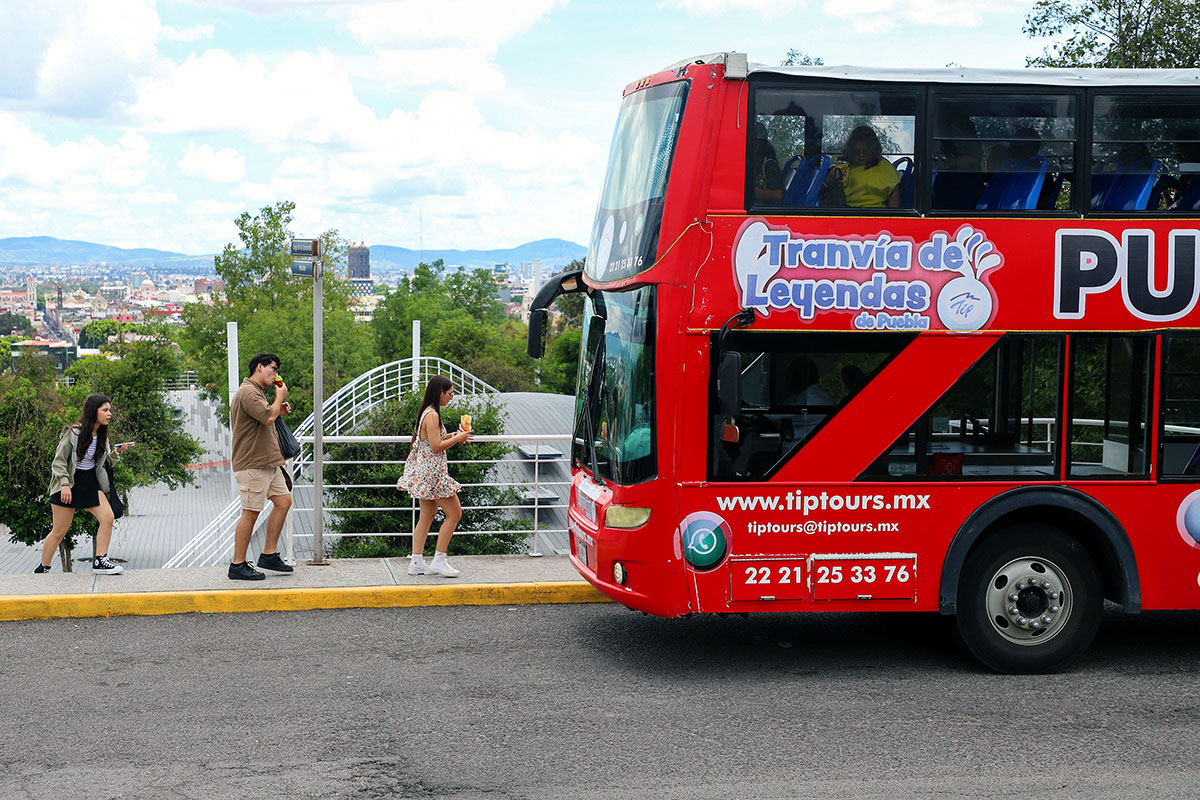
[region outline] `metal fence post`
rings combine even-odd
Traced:
[[[533,550],[528,554],[532,557],[540,557],[543,555],[538,546],[540,525],[539,520],[540,498],[540,443],[534,442],[534,506],[533,513],[534,531]]]

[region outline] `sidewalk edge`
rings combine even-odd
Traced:
[[[466,605],[511,605],[612,602],[587,582],[566,581],[500,584],[423,585],[239,590],[0,596],[0,621],[193,613],[223,613],[350,608],[373,608]]]

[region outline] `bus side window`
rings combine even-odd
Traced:
[[[1167,478],[1186,478],[1193,481],[1200,481],[1200,336],[1183,334],[1166,334],[1163,338],[1164,354],[1161,383],[1162,405],[1160,436],[1160,476]]]
[[[1200,212],[1200,181],[1195,180],[1200,171],[1200,102],[1179,97],[1163,98],[1151,94],[1096,94],[1093,106],[1093,144],[1091,156],[1092,186],[1089,208],[1094,211],[1123,212],[1152,212],[1164,210],[1185,213]]]
[[[933,106],[932,135],[933,142],[932,209],[950,211],[978,210],[993,211],[1065,210],[1070,207],[1070,186],[1073,181],[1076,132],[1074,95],[1044,94],[996,95],[944,90],[937,93]]]
[[[740,434],[734,443],[722,438],[726,421],[714,405],[710,447],[714,447],[711,480],[765,480],[797,453],[831,417],[839,413],[869,382],[882,366],[914,337],[910,334],[887,334],[778,333],[734,332],[727,335],[727,346],[740,352],[742,360],[741,407],[733,422]],[[716,373],[713,369],[712,395],[716,403]]]
[[[791,208],[913,208],[912,177],[915,173],[915,144],[917,92],[907,89],[813,89],[760,86],[754,89],[751,110],[753,141],[748,150],[748,207],[771,206]],[[850,160],[855,131],[871,131],[870,154],[866,162],[855,164]]]
[[[1009,335],[1002,338],[861,476],[859,480],[916,479],[945,476],[957,480],[1010,478],[1022,480],[1051,479],[1056,476],[1062,336]]]
[[[1069,431],[1070,458],[1068,462],[1068,474],[1073,477],[1140,477],[1149,474],[1149,446],[1151,402],[1151,367],[1153,360],[1153,339],[1147,334],[1112,335],[1073,334],[1071,338],[1071,391],[1070,406],[1073,417]]]

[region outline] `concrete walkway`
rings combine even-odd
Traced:
[[[266,581],[229,581],[225,566],[178,569],[128,570],[118,575],[94,575],[84,563],[76,573],[0,575],[0,620],[209,612],[213,613],[365,607],[401,607],[443,605],[509,605],[539,603],[607,602],[607,598],[580,577],[565,556],[451,556],[451,563],[463,572],[458,578],[407,575],[407,558],[332,560],[327,567],[299,563],[294,574],[266,573]]]

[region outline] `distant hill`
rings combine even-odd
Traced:
[[[213,255],[194,255],[143,248],[126,249],[88,242],[37,236],[27,237],[0,238],[0,265],[90,265],[105,263],[111,266],[192,268],[212,265]],[[423,257],[427,263],[441,258],[447,266],[489,266],[506,262],[518,264],[539,259],[547,266],[563,265],[586,255],[586,248],[563,239],[544,239],[505,249],[483,250],[424,250]],[[419,251],[388,245],[370,245],[372,266],[410,269],[416,266],[423,256]]]
[[[0,264],[11,265],[86,265],[104,263],[115,266],[196,266],[205,263],[211,267],[212,255],[198,256],[145,248],[127,249],[77,240],[63,240],[45,236],[17,237],[0,239]]]
[[[582,259],[587,253],[586,247],[561,239],[543,239],[507,249],[479,250],[461,250],[451,249],[437,250],[427,249],[422,252],[401,247],[375,244],[370,245],[371,265],[410,268],[414,268],[422,259],[428,263],[441,259],[447,266],[488,267],[506,262],[514,265],[539,259],[546,265],[564,265],[575,259]]]

